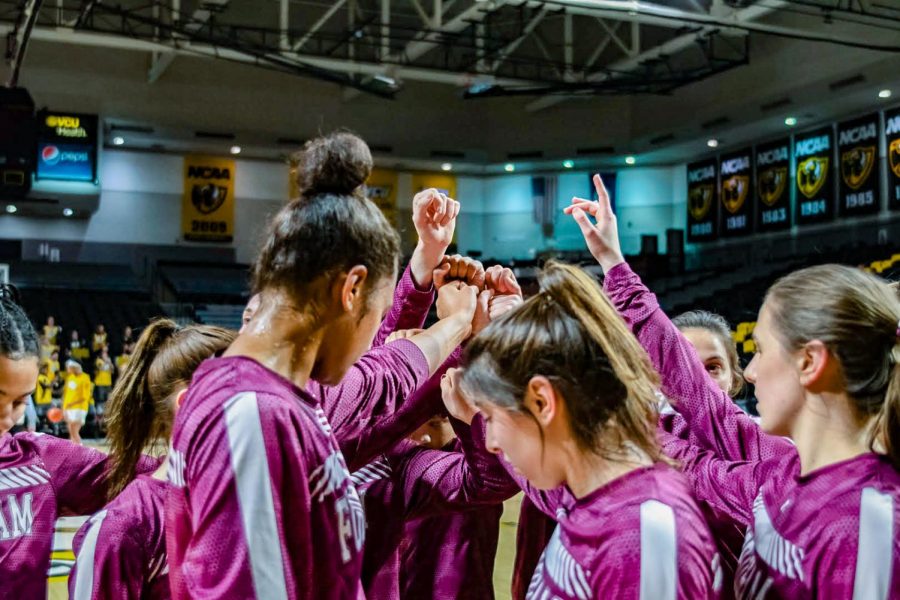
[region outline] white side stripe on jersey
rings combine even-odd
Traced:
[[[36,465],[30,465],[21,467],[12,467],[4,469],[0,469],[0,490],[5,490],[36,485],[45,484],[49,482],[50,476],[48,472],[42,468]]]
[[[557,526],[544,553],[544,568],[551,579],[568,594],[580,600],[590,600],[591,592],[587,576],[583,568],[565,547],[561,539],[561,527]]]
[[[640,543],[641,553],[640,576],[640,600],[675,600],[677,593],[677,557],[676,528],[674,512],[671,507],[656,500],[647,500],[640,505]]]
[[[888,599],[890,593],[893,561],[893,542],[895,533],[893,529],[894,515],[893,499],[890,495],[880,493],[876,489],[867,487],[862,490],[859,521],[858,551],[855,574],[853,600],[873,600]]]
[[[93,596],[93,588],[94,562],[96,546],[104,518],[107,514],[107,510],[101,510],[90,519],[91,525],[85,537],[76,560],[76,583],[72,600],[91,600]]]
[[[357,488],[366,486],[369,483],[390,477],[391,473],[391,466],[383,455],[372,462],[356,471],[351,474],[351,478],[354,484]]]
[[[236,395],[224,404],[224,416],[242,523],[247,543],[254,588],[256,597],[277,600],[288,597],[280,542],[277,526],[266,450],[256,393],[245,392]]]

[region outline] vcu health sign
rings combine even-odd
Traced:
[[[187,156],[184,162],[184,192],[182,206],[182,231],[185,240],[211,242],[232,242],[234,233],[234,190],[235,162],[229,159],[201,156]]]

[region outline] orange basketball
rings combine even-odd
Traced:
[[[53,423],[60,423],[63,419],[63,411],[59,408],[55,407],[48,410],[47,415],[48,420]]]

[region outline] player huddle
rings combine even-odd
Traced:
[[[521,490],[553,526],[534,516],[520,521],[518,552],[537,559],[517,561],[517,593],[529,599],[820,598],[883,599],[900,597],[900,301],[890,284],[857,269],[835,265],[807,268],[782,278],[766,293],[754,334],[758,350],[743,376],[756,387],[761,423],[744,414],[728,396],[740,388],[741,374],[726,325],[709,314],[691,313],[672,322],[621,255],[615,218],[600,177],[595,177],[598,201],[577,199],[567,208],[605,274],[602,285],[579,267],[551,262],[540,273],[538,291],[526,300],[511,270],[447,254],[461,205],[435,190],[422,191],[413,201],[413,220],[420,240],[407,268],[399,271],[399,235],[363,193],[373,163],[366,143],[349,133],[336,133],[310,141],[298,155],[299,195],[275,217],[253,268],[254,299],[241,332],[160,320],[147,326],[107,406],[110,455],[46,436],[9,433],[37,379],[38,337],[10,292],[0,308],[0,598],[43,598],[55,519],[63,514],[93,514],[75,538],[76,564],[68,582],[72,598],[493,598],[489,569],[478,569],[479,552],[493,560],[499,504]],[[435,300],[438,321],[423,328]]]

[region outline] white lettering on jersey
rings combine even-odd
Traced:
[[[10,493],[6,498],[8,521],[3,511],[2,500],[0,500],[0,542],[21,537],[31,534],[34,518],[32,506],[33,495],[30,491],[19,496]]]

